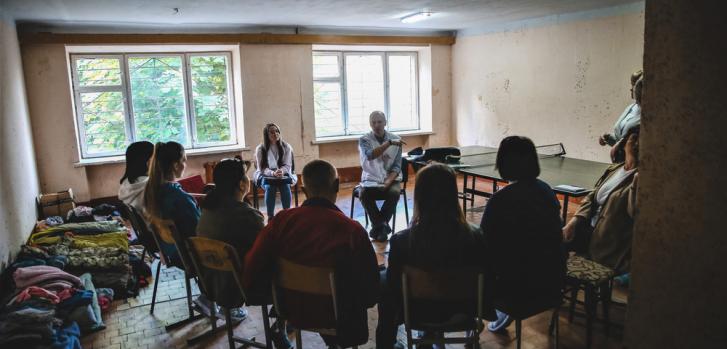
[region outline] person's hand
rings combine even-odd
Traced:
[[[572,219],[569,223],[564,226],[562,230],[563,236],[563,240],[566,242],[572,241],[575,234],[576,219]]]
[[[384,189],[387,190],[392,186],[395,180],[395,178],[390,178],[392,179],[386,179],[384,183]]]
[[[278,169],[274,172],[274,176],[277,177],[283,177],[284,174],[282,169]]]
[[[603,146],[607,145],[608,134],[604,134],[600,136],[598,140],[599,144],[599,145]]]
[[[399,139],[401,140],[389,140],[390,145],[397,146],[407,145],[406,144],[403,140]]]

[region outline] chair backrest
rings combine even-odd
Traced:
[[[405,322],[409,323],[410,304],[414,301],[468,302],[477,306],[476,313],[478,318],[482,318],[484,297],[484,275],[481,271],[458,268],[442,269],[431,271],[426,271],[412,266],[404,265],[402,272],[402,288],[404,303]]]
[[[180,258],[182,265],[173,265],[174,261],[168,258],[164,258],[167,265],[178,267],[182,267],[189,276],[194,276],[196,273],[193,263],[189,254],[189,251],[183,238],[176,227],[176,226],[173,220],[157,219],[152,221],[152,226],[156,233],[159,242],[174,245]]]
[[[286,315],[288,311],[283,304],[279,304],[279,298],[277,292],[277,288],[308,294],[322,296],[330,296],[333,304],[334,315],[337,320],[338,315],[334,269],[325,267],[315,267],[298,264],[283,258],[279,258],[277,262],[277,269],[273,279],[273,299],[277,309],[280,313]]]
[[[126,211],[129,221],[134,229],[139,240],[146,250],[151,253],[159,251],[159,247],[146,221],[138,210],[132,206],[124,203],[122,206],[122,210]]]
[[[201,237],[191,237],[187,239],[187,246],[189,250],[191,259],[198,274],[199,280],[204,285],[204,289],[208,292],[207,296],[211,301],[219,302],[219,294],[225,293],[229,294],[231,290],[218,290],[217,287],[208,276],[215,273],[225,273],[224,275],[235,281],[235,285],[238,287],[243,303],[246,298],[241,278],[242,274],[242,263],[238,255],[233,246],[222,241]]]

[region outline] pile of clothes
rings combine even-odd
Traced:
[[[7,270],[12,270],[11,279],[12,291],[3,299],[0,311],[0,347],[20,347],[80,348],[80,334],[105,329],[97,296],[90,274],[84,274],[79,277],[65,272],[57,267],[39,264],[33,266],[11,267]]]
[[[137,239],[131,229],[127,229],[114,205],[103,204],[94,208],[79,206],[68,212],[67,221],[60,217],[49,217],[37,224],[36,229],[28,239],[28,245],[43,248],[54,261],[46,260],[46,264],[56,266],[74,275],[89,273],[93,276],[94,283],[99,287],[112,289],[116,297],[120,299],[138,295],[138,287],[146,285],[146,278],[152,274],[150,268],[134,254],[130,253],[130,240]]]
[[[38,222],[26,245],[22,246],[14,262],[5,269],[0,278],[0,348],[29,347],[80,348],[79,335],[105,329],[101,312],[108,310],[114,300],[137,295],[139,285],[146,286],[152,271],[143,259],[143,248],[130,245],[130,241],[136,239],[135,235],[124,223],[113,205],[101,205],[94,208],[80,206],[68,212],[67,218],[54,216]]]

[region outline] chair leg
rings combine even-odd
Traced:
[[[549,335],[554,335],[555,348],[557,349],[558,347],[559,325],[559,315],[560,307],[556,307],[553,311],[549,328]]]
[[[294,187],[294,193],[295,207],[297,207],[299,206],[298,191],[298,185],[296,182],[296,185]]]
[[[302,342],[301,330],[297,329],[296,332],[296,349],[303,349]],[[285,333],[284,331],[283,333]]]
[[[585,300],[586,322],[586,347],[589,348],[591,347],[592,339],[593,325],[593,321],[595,316],[596,308],[597,304],[595,291],[593,285],[587,284],[585,290]]]
[[[521,349],[521,334],[522,326],[521,321],[520,319],[516,319],[516,337],[517,343],[516,345],[517,349]]]
[[[234,339],[232,321],[231,316],[231,312],[229,308],[225,308],[224,310],[226,323],[225,326],[227,330],[227,334],[229,346],[230,349],[234,349],[235,347],[235,343]]]
[[[261,308],[263,320],[266,345],[266,349],[272,349],[272,333],[270,325],[270,321],[268,311],[267,305],[262,305]]]
[[[406,227],[408,227],[409,223],[408,203],[406,191],[405,188],[402,192],[404,199],[404,205],[406,221]]]
[[[408,349],[413,349],[413,339],[412,332],[411,328],[407,327],[406,329],[407,341],[407,345]]]
[[[154,282],[153,292],[151,306],[150,310],[150,314],[153,314],[154,310],[156,297],[157,293],[158,283],[159,283],[160,269],[162,263],[159,259],[156,274]]]
[[[612,289],[610,281],[601,285],[599,293],[600,295],[600,299],[602,303],[602,307],[604,320],[604,332],[608,337],[610,330],[610,324],[609,311],[611,300],[612,293]]]
[[[396,232],[396,222],[397,208],[395,205],[394,209],[393,214],[392,230],[392,233]]]
[[[259,209],[258,196],[258,190],[257,185],[256,185],[253,180],[252,190],[253,198],[253,206],[255,209]]]
[[[578,285],[573,285],[571,291],[569,309],[569,315],[568,319],[569,323],[572,323],[573,321],[575,310],[575,306],[576,306],[579,287]]]
[[[186,296],[188,308],[189,314],[189,318],[194,317],[194,312],[192,304],[192,293],[190,280],[189,276],[185,271],[185,277],[184,275],[185,281],[185,285],[187,296],[187,298]]]
[[[353,193],[352,191],[351,201],[350,210],[350,214],[349,218],[353,219],[354,210],[355,200],[355,189],[356,191],[355,187]]]

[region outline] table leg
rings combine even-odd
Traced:
[[[466,212],[467,194],[466,187],[467,189],[467,181],[468,177],[467,174],[463,174],[463,193],[462,206],[463,212],[467,213]]]
[[[562,223],[564,226],[567,222],[566,223],[567,218],[568,208],[569,199],[569,195],[565,194],[562,195],[564,195],[563,206],[562,219]]]

